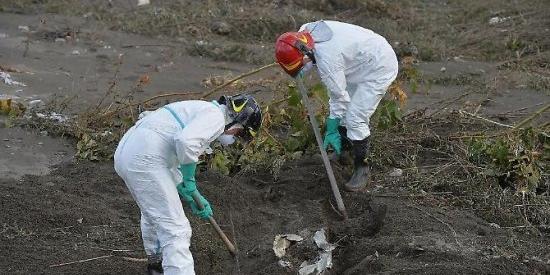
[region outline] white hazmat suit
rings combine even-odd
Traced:
[[[330,118],[340,118],[342,124],[347,128],[347,137],[352,140],[362,140],[370,136],[369,123],[370,118],[376,109],[387,89],[396,77],[398,72],[398,62],[394,51],[386,39],[370,30],[355,25],[334,21],[319,21],[305,24],[299,30],[301,31],[307,30],[312,36],[315,43],[314,55],[316,60],[316,65],[320,78],[330,92]]]
[[[222,134],[227,123],[231,122],[224,105],[219,105],[215,102],[195,101],[183,101],[170,104],[146,115],[137,122],[122,138],[116,150],[114,157],[114,163],[117,174],[123,179],[140,209],[141,213],[141,228],[145,251],[148,256],[158,256],[162,253],[164,274],[194,274],[193,258],[189,249],[191,234],[191,228],[183,210],[176,186],[182,182],[182,176],[177,167],[181,164],[187,164],[197,162],[199,157],[208,148],[210,143]],[[184,125],[182,129],[180,122]]]

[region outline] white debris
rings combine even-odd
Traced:
[[[150,1],[148,0],[138,0],[138,4],[137,5],[139,6],[146,5],[150,4]]]
[[[66,39],[62,38],[55,38],[54,42],[59,43],[65,43],[66,41]]]
[[[10,85],[14,85],[25,86],[27,85],[21,82],[16,81],[12,79],[10,74],[9,73],[0,71],[0,78],[5,84]]]
[[[66,116],[55,112],[53,112],[49,114],[37,113],[36,114],[37,117],[47,119],[61,123],[65,122],[70,119]]]
[[[299,236],[301,235],[293,234],[287,234],[283,235],[287,240],[295,242],[299,242],[303,240],[303,237]]]
[[[281,267],[285,267],[290,268],[292,267],[292,264],[288,261],[283,260],[279,260],[278,263]]]
[[[401,177],[403,174],[403,170],[399,168],[394,168],[389,174],[389,176],[394,177]]]
[[[283,257],[286,253],[286,249],[293,243],[291,242],[299,242],[303,240],[304,239],[300,236],[295,234],[278,234],[280,235],[276,235],[273,244],[273,250],[276,256],[279,258]]]
[[[74,51],[73,49],[72,53],[71,51],[72,55],[80,55],[80,51],[79,51],[75,49]]]
[[[5,33],[0,33],[0,39],[6,38],[9,36]]]
[[[324,227],[323,229],[316,231],[313,237],[314,240],[317,246],[321,249],[327,252],[329,252],[335,249],[336,247],[335,245],[331,244],[327,241],[325,232]]]
[[[32,109],[33,108],[34,108],[44,105],[43,101],[39,99],[35,99],[37,100],[33,100],[29,102],[28,103],[28,107]]]
[[[489,223],[490,226],[496,228],[501,228],[500,225],[499,225],[495,223]]]
[[[315,232],[313,238],[317,246],[321,249],[320,254],[316,259],[314,263],[310,264],[305,260],[300,266],[299,273],[300,275],[319,274],[332,267],[332,252],[337,246],[329,243],[326,238],[325,230],[322,229]]]
[[[441,67],[440,72],[446,72],[447,68],[446,70],[446,67]]]
[[[510,19],[512,17],[497,17],[499,16],[490,18],[489,23],[491,25],[492,25],[504,22]]]
[[[28,32],[30,31],[29,27],[24,25],[20,25],[19,27],[18,25],[18,29],[23,32]]]

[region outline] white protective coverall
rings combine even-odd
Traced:
[[[141,211],[141,228],[145,251],[148,256],[162,254],[164,274],[194,274],[193,258],[189,249],[191,234],[191,228],[189,222],[184,213],[176,186],[182,182],[182,176],[177,167],[181,164],[197,162],[200,155],[208,148],[211,142],[223,133],[225,125],[230,122],[224,105],[219,105],[215,102],[195,101],[174,102],[166,106],[174,111],[184,125],[183,129],[169,110],[161,108],[148,114],[139,120],[122,138],[116,150],[114,157],[114,163],[117,174],[123,179]]]
[[[316,65],[320,78],[329,91],[330,118],[341,118],[341,125],[347,127],[347,137],[352,140],[362,140],[370,136],[369,123],[370,118],[376,109],[387,89],[396,77],[398,72],[398,62],[394,51],[386,39],[370,30],[355,25],[334,21],[319,21],[303,24],[299,31],[310,31],[315,43],[314,55],[316,60]]]

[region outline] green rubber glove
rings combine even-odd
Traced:
[[[189,164],[180,165],[178,169],[179,169],[182,174],[182,182],[177,187],[178,192],[185,201],[192,201],[192,194],[197,190],[196,186],[195,173],[197,163],[191,163]]]
[[[205,220],[208,220],[213,214],[213,212],[209,202],[197,191],[198,196],[199,194],[199,199],[202,204],[204,208],[201,211],[198,206],[195,202],[194,200],[188,202],[192,210],[192,213],[197,216]]]
[[[332,118],[328,117],[326,120],[326,129],[325,136],[323,144],[325,150],[328,149],[329,145],[331,146],[338,155],[340,155],[342,146],[341,143],[341,137],[338,128],[340,124],[340,119],[338,118]]]
[[[203,219],[208,220],[209,217],[213,215],[213,212],[209,202],[201,195],[197,189],[196,185],[195,174],[197,163],[191,163],[182,165],[178,168],[182,174],[182,182],[177,187],[178,192],[180,195],[190,206],[193,214]],[[204,207],[201,211],[193,198],[193,194],[196,192],[197,193],[200,201]]]

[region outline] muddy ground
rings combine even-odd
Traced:
[[[277,1],[256,6],[264,17],[266,10],[275,9],[276,13],[258,23],[225,0],[229,12],[218,7],[194,5],[188,9],[198,8],[244,29],[230,39],[210,34],[207,17],[186,18],[186,24],[173,33],[161,20],[149,30],[140,32],[128,17],[116,18],[125,24],[107,25],[97,21],[103,14],[90,16],[87,12],[73,12],[74,4],[64,12],[62,5],[72,1],[43,1],[55,15],[38,8],[28,11],[25,1],[10,1],[15,4],[0,7],[0,64],[14,69],[13,78],[28,85],[24,87],[0,83],[0,98],[11,98],[26,105],[37,99],[57,107],[57,111],[70,115],[95,106],[115,81],[117,93],[141,99],[168,92],[199,92],[221,83],[212,77],[229,78],[257,66],[236,61],[217,48],[201,57],[187,49],[199,41],[229,45],[238,42],[261,49],[253,61],[267,61],[274,33],[289,22],[279,23],[277,15],[289,13],[296,15],[293,20],[328,17],[364,24],[368,22],[377,31],[387,36],[399,52],[397,42],[415,38],[421,52],[415,67],[419,76],[403,83],[410,96],[405,114],[424,109],[427,115],[467,111],[501,123],[512,125],[550,102],[545,57],[549,50],[547,20],[540,12],[512,11],[509,2],[498,11],[494,5],[488,10],[475,4],[470,11],[451,1],[447,5],[429,1],[408,1],[396,16],[391,14],[398,1],[366,1],[377,5],[364,7],[354,6],[355,1],[330,1],[295,3],[291,1]],[[308,152],[301,158],[286,162],[276,178],[268,167],[229,176],[201,170],[198,175],[199,187],[212,204],[218,221],[239,249],[238,257],[232,258],[207,223],[192,216],[192,249],[198,274],[295,274],[302,261],[312,261],[318,253],[309,239],[321,227],[328,231],[328,240],[338,246],[333,252],[334,266],[326,274],[550,274],[550,243],[547,227],[537,231],[502,215],[498,209],[479,209],[469,198],[487,194],[468,194],[461,175],[449,179],[440,165],[447,160],[430,141],[422,141],[426,151],[415,160],[416,169],[427,171],[434,183],[428,190],[406,171],[402,177],[387,177],[393,167],[375,167],[370,192],[343,195],[350,219],[344,221],[332,210],[328,180],[318,154]],[[111,161],[89,162],[74,158],[76,141],[44,131],[15,126],[9,116],[0,117],[0,274],[140,274],[146,269],[139,228],[139,211],[123,183],[114,172]],[[246,85],[267,103],[277,98],[262,80],[279,81],[287,78],[275,67],[255,77]],[[283,268],[271,249],[276,234],[298,234],[307,239],[290,247],[285,258],[292,266]],[[433,30],[435,39],[425,37],[431,32],[423,24],[431,18],[418,16],[414,12],[452,11],[454,18],[446,31]],[[429,124],[437,134],[485,129],[477,124],[460,125],[451,121],[446,124]],[[349,170],[335,164],[337,179],[342,184],[349,175]],[[377,144],[375,151],[398,151],[401,144]],[[496,25],[488,25],[488,20],[496,16],[512,18]],[[550,119],[548,111],[532,122],[539,126]],[[254,26],[263,31],[259,37],[244,36]],[[483,44],[477,33],[491,33],[489,44]],[[160,8],[151,10],[162,19],[171,18]],[[446,40],[458,30],[463,41]],[[148,84],[135,91],[136,85],[146,75]],[[68,39],[67,32],[78,30],[78,40]],[[508,39],[524,39],[511,46],[500,42]],[[504,198],[509,198],[511,190],[499,190]],[[186,33],[198,27],[199,36]],[[461,17],[472,18],[472,22],[459,22]],[[508,36],[506,32],[516,27],[519,31]],[[525,46],[521,52],[513,52],[520,44]],[[504,55],[500,52],[504,46],[511,48]],[[537,5],[548,6],[544,1],[535,1]],[[537,50],[528,47],[533,40]],[[502,210],[517,213],[518,208]],[[238,14],[231,21],[232,11]]]
[[[198,177],[202,190],[212,203],[218,220],[224,230],[234,239],[239,251],[237,258],[231,257],[208,224],[191,216],[193,230],[192,249],[198,274],[293,274],[303,261],[315,259],[316,251],[306,244],[297,244],[289,248],[286,259],[294,265],[290,268],[282,268],[272,250],[274,235],[290,233],[298,234],[306,238],[321,228],[326,228],[330,241],[337,244],[334,254],[334,266],[328,274],[354,274],[377,273],[406,274],[529,274],[550,272],[550,267],[541,260],[550,253],[547,241],[506,229],[496,228],[469,211],[442,207],[423,206],[421,202],[433,200],[432,194],[422,198],[384,196],[385,192],[352,194],[343,193],[350,219],[344,221],[330,208],[328,184],[319,156],[311,157],[289,163],[283,167],[284,174],[275,182],[269,172],[261,171],[231,178],[213,174],[200,173]],[[26,176],[21,180],[2,179],[2,209],[10,209],[1,212],[2,228],[1,270],[9,274],[41,273],[46,274],[137,274],[145,269],[139,231],[139,212],[121,180],[115,175],[111,163],[76,162],[59,165],[51,174],[44,176]],[[60,266],[54,266],[102,256],[106,258]]]

